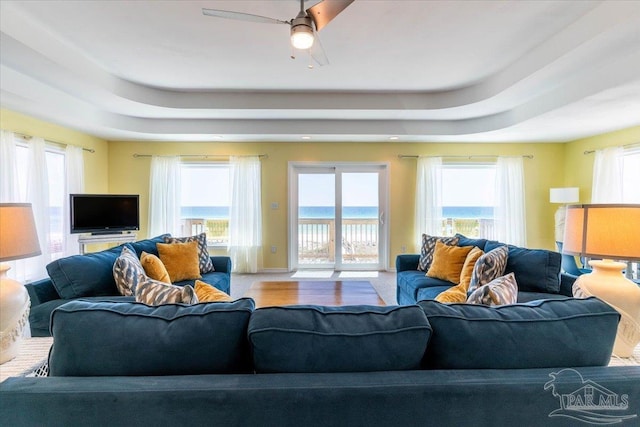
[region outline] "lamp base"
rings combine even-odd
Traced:
[[[608,260],[593,260],[588,263],[593,269],[592,273],[582,275],[577,278],[573,286],[574,297],[583,298],[590,296],[596,296],[615,308],[621,315],[613,351],[616,356],[623,357],[630,357],[635,347],[640,341],[640,287],[633,282],[625,278],[622,272],[627,264]]]
[[[21,283],[6,276],[6,272],[11,268],[8,265],[4,264],[0,266],[0,364],[10,361],[18,355],[21,339],[23,335],[23,330],[28,323],[28,319],[30,308],[30,300],[27,291]]]

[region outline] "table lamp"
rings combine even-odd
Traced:
[[[613,351],[616,356],[629,357],[640,340],[640,286],[623,276],[622,271],[627,265],[618,260],[635,261],[640,260],[640,204],[591,204],[567,206],[563,248],[565,253],[599,259],[589,261],[589,265],[593,268],[592,272],[578,277],[573,286],[574,297],[596,296],[615,308],[621,315]]]
[[[561,204],[556,211],[555,216],[555,241],[561,242],[563,238],[565,222],[566,206],[567,204],[576,203],[579,201],[579,187],[567,187],[563,188],[550,188],[550,203],[559,203]]]
[[[7,276],[7,271],[11,268],[6,264],[0,264],[0,365],[17,356],[24,328],[27,325],[30,305],[30,301],[27,290],[21,283]],[[31,203],[0,203],[0,261],[16,260],[36,256],[41,254]]]

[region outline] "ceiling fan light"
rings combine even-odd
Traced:
[[[291,29],[291,42],[294,48],[304,50],[311,48],[314,42],[314,36],[310,18],[306,17],[298,18],[294,19]]]

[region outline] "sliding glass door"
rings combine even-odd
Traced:
[[[292,270],[304,268],[323,268],[341,270],[373,270],[386,269],[387,239],[386,213],[387,199],[387,166],[383,164],[311,164],[291,163],[289,173],[290,222],[289,263]]]

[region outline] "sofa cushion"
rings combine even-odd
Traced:
[[[206,233],[201,233],[194,236],[175,238],[177,237],[164,237],[165,243],[180,243],[197,242],[198,248],[198,256],[200,273],[206,273],[214,271],[214,267],[209,254],[208,249],[206,237]]]
[[[530,249],[508,245],[509,254],[505,270],[505,273],[514,272],[519,286],[520,290],[524,291],[535,292],[560,293],[560,286],[561,254],[551,251],[540,249]],[[488,242],[486,248],[490,250],[502,244],[497,242]]]
[[[460,274],[460,279],[459,284],[465,291],[468,291],[475,266],[478,259],[483,255],[484,255],[484,251],[475,245],[468,254],[465,260]]]
[[[139,282],[146,277],[144,269],[134,250],[126,246],[122,248],[121,254],[115,261],[113,267],[113,274],[117,289],[122,296],[131,296],[135,294],[136,288]]]
[[[473,238],[467,237],[459,233],[454,236],[458,238],[457,246],[473,246],[477,247],[485,252],[485,245],[488,240],[483,238]]]
[[[143,251],[157,256],[159,255],[157,248],[157,243],[164,243],[166,237],[170,237],[170,234],[163,234],[158,236],[148,239],[137,241],[130,244],[134,249],[139,257],[141,257]]]
[[[31,307],[30,311],[29,322],[31,330],[31,336],[38,337],[47,337],[51,336],[50,327],[50,320],[52,311],[56,308],[73,300],[55,299]],[[98,301],[121,302],[131,302],[135,301],[135,296],[101,296],[99,297],[82,297],[83,300],[98,302]]]
[[[435,250],[436,242],[439,241],[445,244],[450,245],[457,245],[459,239],[455,237],[445,237],[431,236],[426,234],[422,234],[422,240],[421,253],[418,266],[418,270],[426,272],[428,271],[433,260],[433,255]]]
[[[503,245],[493,249],[488,249],[483,255],[478,258],[473,271],[469,286],[469,291],[473,292],[478,287],[486,284],[503,275],[505,270],[508,254],[508,250],[506,246]]]
[[[437,287],[447,289],[455,284],[439,279],[426,277],[424,272],[416,270],[409,270],[398,273],[397,274],[397,284],[400,289],[413,296],[416,297],[420,289],[426,288]]]
[[[192,279],[201,279],[199,266],[198,243],[194,241],[183,243],[157,244],[160,259],[166,268],[170,278],[171,282],[177,282]]]
[[[470,246],[461,247],[457,246],[450,246],[438,241],[435,248],[433,256],[433,260],[429,269],[426,274],[427,276],[444,280],[457,284],[460,282],[460,276],[468,254],[474,248]]]
[[[48,273],[57,292],[62,299],[71,299],[90,296],[106,296],[119,294],[113,275],[113,265],[125,246],[131,249],[130,243],[122,245],[100,252],[61,258],[50,263],[46,267]]]
[[[442,304],[435,301],[422,301],[417,304],[423,308],[433,329],[433,334],[425,355],[424,366],[431,369],[503,369],[604,366],[609,363],[620,316],[617,311],[599,299],[592,297],[584,300],[571,298],[535,301],[530,303],[493,307],[465,304]]]
[[[513,273],[508,274],[495,279],[489,283],[478,288],[470,295],[466,301],[469,304],[481,304],[489,306],[496,306],[509,304],[513,304],[517,302],[518,286]]]
[[[416,301],[427,300],[433,300],[435,299],[444,292],[445,292],[453,288],[450,286],[434,286],[430,287],[424,288],[417,290]],[[466,295],[465,300],[466,302]]]
[[[248,330],[256,372],[267,373],[288,372],[292,373],[345,372],[364,372],[418,369],[432,331],[420,307],[414,305],[385,307],[363,306],[344,306],[340,307],[306,306],[274,307],[257,309],[251,317]]]
[[[49,358],[50,376],[126,376],[189,375],[216,373],[250,372],[250,353],[246,337],[247,327],[254,305],[252,299],[241,299],[234,302],[188,305],[167,305],[152,307],[138,303],[123,303],[93,302],[78,300],[70,302],[58,308],[52,313],[51,326],[54,342]]]

